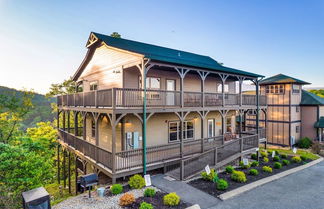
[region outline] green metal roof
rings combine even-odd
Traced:
[[[310,92],[303,90],[302,89],[302,94],[301,103],[299,104],[304,105],[324,105],[324,98],[318,96]]]
[[[315,128],[324,128],[324,117],[320,117],[320,118],[314,125]]]
[[[264,77],[264,76],[240,70],[223,66],[216,61],[210,57],[183,51],[154,45],[135,41],[120,38],[116,38],[109,36],[93,32],[94,35],[99,39],[104,42],[109,46],[133,52],[144,55],[147,58],[158,61],[163,62],[176,64],[207,69],[212,70],[229,73],[252,77]]]
[[[283,74],[279,74],[271,77],[269,77],[259,82],[260,85],[274,84],[285,83],[292,83],[304,85],[310,84],[310,83],[294,78]]]

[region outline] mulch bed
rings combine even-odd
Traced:
[[[289,155],[287,159],[292,163],[289,165],[285,166],[283,165],[281,169],[277,169],[273,168],[275,161],[272,160],[271,156],[269,156],[269,162],[267,163],[262,162],[260,157],[260,163],[258,167],[252,167],[248,169],[236,168],[235,170],[239,171],[243,171],[246,175],[247,181],[244,183],[239,183],[231,180],[230,175],[232,174],[227,174],[225,171],[217,174],[220,179],[225,179],[228,183],[229,185],[227,189],[223,191],[217,190],[216,188],[216,184],[210,181],[203,180],[202,178],[196,179],[188,183],[192,186],[211,195],[216,197],[224,193],[245,185],[256,181],[265,178],[282,172],[302,165],[311,161],[313,160],[306,160],[306,162],[297,163],[293,163],[291,160],[291,155],[290,157]],[[251,168],[256,169],[260,172],[257,176],[249,175],[248,172]],[[273,172],[269,173],[262,171],[262,166],[268,166],[272,167]],[[283,158],[279,161],[282,163]]]
[[[163,204],[163,196],[167,194],[168,193],[160,192],[156,192],[156,195],[153,197],[141,197],[136,199],[135,204],[134,202],[131,206],[125,207],[128,209],[137,209],[139,208],[141,203],[144,202],[144,201],[153,205],[154,209],[184,209],[190,206],[191,205],[180,200],[180,204],[177,206],[170,207]]]

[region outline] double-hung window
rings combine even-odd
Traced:
[[[173,122],[169,122],[169,140],[170,142],[179,141],[181,137],[181,122],[179,121],[171,121]],[[194,137],[194,122],[192,121],[185,121],[184,124],[183,131],[183,135],[184,139],[193,139]]]
[[[90,91],[94,91],[98,90],[98,81],[94,81],[90,82]]]
[[[95,123],[93,119],[91,122],[91,136],[94,137],[95,137],[96,131]]]

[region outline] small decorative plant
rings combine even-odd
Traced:
[[[170,193],[166,195],[163,198],[163,204],[167,206],[175,206],[179,205],[180,201],[180,197],[175,193]]]
[[[245,173],[241,171],[234,171],[231,175],[231,179],[234,181],[241,183],[245,182],[247,181]]]
[[[279,162],[275,162],[274,164],[274,168],[279,169],[281,169],[282,168],[282,164]]]
[[[300,155],[300,157],[302,161],[306,161],[308,158],[307,157],[302,155],[301,157]]]
[[[290,159],[295,163],[300,163],[301,162],[301,158],[299,156],[295,156]]]
[[[204,180],[209,181],[213,181],[217,175],[217,174],[214,169],[211,169],[210,172],[210,174],[206,174],[208,173],[206,172],[205,171],[201,173],[201,176]]]
[[[144,196],[147,197],[154,197],[156,193],[155,189],[151,188],[148,188],[144,190]]]
[[[262,169],[264,172],[272,173],[272,168],[268,166],[263,166]]]
[[[285,160],[282,161],[282,164],[285,165],[285,166],[290,164],[290,161],[285,159]]]
[[[226,167],[225,170],[227,173],[233,173],[234,169],[235,170],[233,166],[230,165]]]
[[[275,155],[279,155],[279,151],[277,150],[275,150]]]
[[[250,168],[250,163],[249,163],[246,165],[244,165],[243,161],[239,161],[241,162],[239,164],[242,169],[246,169]]]
[[[258,161],[254,161],[251,163],[251,167],[255,167],[259,166],[259,162]]]
[[[249,172],[250,176],[251,175],[257,176],[259,174],[258,170],[254,169],[250,169]]]
[[[251,159],[257,160],[257,155],[258,154],[255,153],[251,154]]]
[[[140,205],[139,209],[153,209],[154,208],[152,204],[146,202],[142,202]]]
[[[223,179],[219,179],[216,184],[216,187],[217,189],[222,191],[227,189],[228,187],[228,182],[227,181]]]
[[[261,152],[260,153],[263,158],[265,157],[268,157],[268,153],[265,151]]]
[[[119,205],[124,206],[128,206],[135,202],[135,198],[133,194],[129,193],[126,193],[120,197],[119,201]]]
[[[307,137],[305,137],[301,139],[298,141],[298,146],[299,148],[303,148],[307,149],[311,147],[312,143],[312,140]]]
[[[275,157],[274,155],[273,161],[279,162],[280,160],[280,158],[277,154]]]
[[[264,163],[268,163],[269,162],[269,158],[265,157],[264,156],[263,161]]]
[[[132,189],[140,189],[144,187],[145,185],[145,181],[143,177],[141,175],[137,174],[131,177],[130,178],[128,182],[128,183]]]
[[[111,193],[115,195],[119,194],[123,192],[123,186],[120,184],[113,184],[110,188]]]
[[[282,154],[280,155],[282,159],[287,159],[288,157],[288,155],[286,154]]]

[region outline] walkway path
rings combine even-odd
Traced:
[[[161,189],[166,192],[175,192],[186,202],[193,204],[199,204],[201,208],[208,208],[218,204],[222,201],[189,185],[183,182],[175,180],[171,181],[165,178],[167,176],[160,174],[159,175],[153,176],[152,177],[152,181],[153,185]]]

